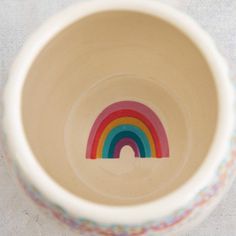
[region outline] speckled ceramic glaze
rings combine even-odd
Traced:
[[[17,58],[10,73],[9,78],[4,87],[4,92],[1,104],[2,111],[1,122],[1,132],[2,145],[10,167],[19,184],[25,192],[38,206],[61,222],[78,231],[80,235],[129,236],[154,235],[175,235],[180,232],[185,231],[202,221],[212,210],[230,186],[236,173],[236,132],[234,122],[235,118],[234,89],[233,83],[230,79],[226,64],[208,35],[190,18],[174,10],[155,1],[138,0],[130,1],[112,1],[100,0],[80,3],[67,9],[50,20],[39,29],[27,42]],[[88,16],[97,12],[125,11],[142,13],[160,18],[187,36],[200,51],[207,63],[215,84],[217,96],[217,112],[218,118],[212,142],[204,159],[200,166],[186,182],[169,193],[159,197],[136,204],[106,204],[86,199],[71,192],[59,183],[46,172],[35,156],[28,141],[23,124],[22,105],[22,96],[24,84],[33,63],[42,51],[49,50],[46,46],[57,35],[75,23]],[[124,145],[128,145],[133,149],[135,156],[144,161],[149,158],[153,161],[168,160],[175,157],[172,152],[174,149],[169,126],[161,112],[159,116],[148,105],[136,99],[131,101],[134,96],[127,97],[124,91],[124,96],[109,102],[104,98],[104,102],[92,118],[84,140],[84,160],[95,163],[98,159],[115,159],[106,161],[119,161],[121,150]],[[134,88],[133,75],[128,75],[126,79],[128,88],[129,82]],[[146,142],[134,142],[140,133],[141,139],[144,135]],[[122,137],[115,142],[111,139],[113,131],[115,137]],[[71,137],[71,127],[68,127],[68,133],[66,137]],[[114,88],[111,93],[117,93]],[[203,82],[202,87],[207,86]],[[96,95],[96,91],[90,92]],[[201,133],[204,137],[204,129]],[[135,135],[130,131],[136,131]],[[68,147],[74,146],[69,143]],[[107,91],[109,86],[105,85]],[[87,99],[89,107],[89,96]],[[147,126],[142,125],[146,122]],[[117,136],[115,132],[119,132]]]

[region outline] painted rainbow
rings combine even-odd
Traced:
[[[166,133],[160,120],[152,110],[142,103],[133,101],[122,101],[111,104],[100,113],[94,123],[90,132],[87,145],[86,156],[87,159],[107,158],[119,158],[121,150],[124,146],[128,145],[133,150],[135,157],[148,158],[154,157],[158,158],[165,157],[169,157],[169,147]]]

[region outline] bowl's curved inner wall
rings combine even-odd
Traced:
[[[33,63],[29,72],[23,89],[22,110],[24,127],[30,145],[39,162],[50,176],[66,189],[81,197],[95,202],[118,205],[143,203],[166,195],[180,186],[189,179],[200,166],[207,154],[213,138],[217,121],[217,115],[218,103],[216,90],[212,74],[204,58],[195,45],[181,32],[161,19],[140,13],[120,11],[99,13],[89,16],[75,23],[57,35],[41,52]],[[93,123],[102,110],[111,104],[120,101],[135,101],[146,105],[159,117],[166,132],[168,139],[170,153],[169,158],[134,158],[132,149],[127,146],[121,149],[121,157],[117,159],[98,159],[92,160],[86,159],[86,152],[88,137]]]

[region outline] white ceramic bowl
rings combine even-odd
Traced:
[[[234,124],[235,120],[233,86],[230,80],[226,64],[208,35],[191,19],[178,11],[154,1],[139,0],[127,1],[111,1],[102,0],[79,3],[63,11],[44,24],[27,42],[14,63],[8,80],[4,88],[2,124],[3,135],[2,142],[11,167],[19,182],[26,192],[37,204],[59,220],[78,230],[81,234],[96,235],[137,235],[175,234],[191,227],[206,217],[231,184],[236,160]],[[152,108],[158,115],[165,127],[169,141],[170,158],[145,160],[122,159],[99,162],[87,160],[85,156],[86,143],[92,123],[101,111],[111,104],[124,100],[141,102]],[[124,177],[130,168],[140,171],[139,166],[148,168],[142,178],[132,182]],[[64,148],[68,163],[60,162]],[[111,189],[114,180],[117,175],[122,177],[115,183],[119,187]],[[109,181],[105,181],[104,168],[110,171]],[[147,181],[145,177],[152,166],[154,172]],[[87,184],[86,189],[82,191],[78,186],[83,186]],[[77,179],[68,175],[74,171]],[[102,185],[96,185],[98,177]],[[148,184],[156,178],[155,184]],[[83,182],[77,185],[78,178]],[[72,169],[66,170],[68,164]],[[159,171],[160,181],[156,171]]]

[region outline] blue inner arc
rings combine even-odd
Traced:
[[[125,138],[129,138],[133,140],[137,145],[139,149],[140,155],[140,157],[150,157],[151,155],[151,150],[149,142],[147,137],[145,133],[138,127],[131,125],[126,124],[124,125],[120,125],[111,130],[108,135],[104,143],[103,152],[103,158],[113,158],[114,153],[116,144],[121,140]]]

